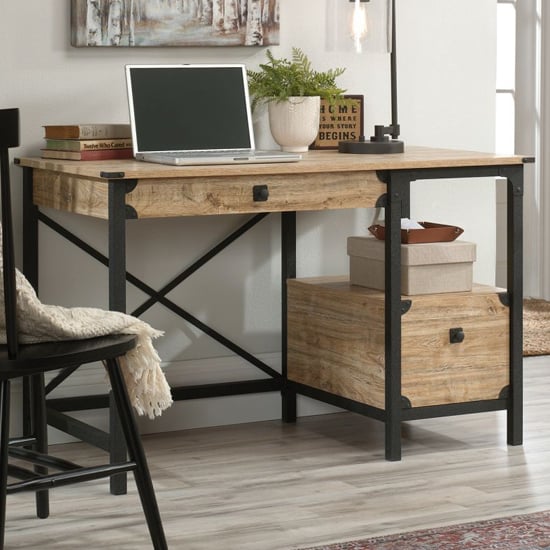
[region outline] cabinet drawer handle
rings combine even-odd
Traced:
[[[267,185],[256,185],[254,186],[253,187],[253,201],[256,202],[264,202],[268,200],[269,196],[269,190]]]
[[[462,328],[458,327],[459,328],[452,328],[449,330],[450,338],[450,342],[451,344],[462,343],[464,340],[465,336],[464,332]]]

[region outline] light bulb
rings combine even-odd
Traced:
[[[366,8],[361,4],[361,0],[355,0],[353,10],[351,25],[351,34],[354,44],[356,52],[361,54],[362,50],[362,42],[366,36],[368,31],[367,15]]]

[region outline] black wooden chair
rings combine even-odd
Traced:
[[[135,335],[116,335],[83,340],[21,345],[18,341],[16,309],[16,284],[9,170],[9,148],[19,146],[19,109],[1,109],[0,114],[0,155],[2,250],[4,293],[4,304],[0,304],[0,315],[5,312],[6,344],[0,345],[0,548],[4,548],[4,539],[7,495],[24,491],[36,491],[37,516],[45,518],[49,515],[49,488],[97,479],[128,471],[133,471],[154,549],[168,549],[154,491],[141,441],[118,360],[124,354],[135,347]],[[82,467],[72,462],[48,455],[44,391],[44,372],[73,367],[102,360],[108,373],[128,449],[129,460],[119,464],[107,464],[90,467]],[[32,398],[26,405],[32,433],[9,439],[10,382],[18,378],[26,378]],[[26,462],[33,465],[29,468],[20,465]]]

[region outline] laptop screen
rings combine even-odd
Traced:
[[[137,65],[127,65],[126,70],[130,115],[135,153],[153,152],[231,149],[253,149],[254,143],[245,65],[165,65],[161,66]]]

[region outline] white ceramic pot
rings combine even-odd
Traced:
[[[270,102],[268,106],[270,129],[272,135],[283,151],[296,152],[302,152],[307,151],[309,146],[315,139],[319,130],[320,108],[320,96],[301,97],[297,96],[282,102]]]

